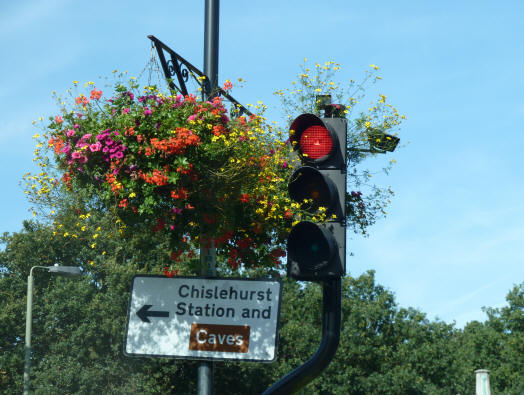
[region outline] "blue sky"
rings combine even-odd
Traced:
[[[243,78],[247,81],[242,89],[233,90],[233,97],[245,104],[260,100],[270,107],[269,120],[282,121],[274,91],[290,86],[305,56],[313,63],[334,60],[342,65],[344,79],[361,79],[371,63],[380,66],[381,83],[370,90],[369,102],[380,92],[407,117],[400,134],[405,146],[383,161],[393,158],[398,162],[389,176],[375,175],[376,184],[390,185],[396,194],[386,217],[373,227],[368,238],[351,235],[350,248],[354,254],[348,262],[350,273],[356,276],[370,269],[376,270],[378,282],[394,292],[401,307],[413,306],[427,313],[430,319],[438,318],[462,326],[470,320],[485,320],[481,306],[501,307],[505,302],[505,296],[513,285],[524,281],[524,193],[521,158],[524,145],[524,101],[523,90],[524,50],[522,20],[524,5],[521,1],[383,1],[367,2],[345,1],[285,1],[243,2],[221,1],[219,80]],[[31,217],[19,181],[24,173],[32,170],[34,119],[57,112],[50,91],[65,92],[75,79],[82,83],[110,75],[114,69],[140,75],[150,56],[149,34],[155,35],[195,65],[202,69],[204,1],[107,2],[101,1],[34,1],[0,2],[1,87],[0,92],[0,173],[5,190],[1,195],[1,231],[19,231],[23,219]],[[376,160],[368,166],[381,167]]]

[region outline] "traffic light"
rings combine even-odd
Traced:
[[[317,281],[336,278],[344,275],[346,254],[345,248],[346,236],[345,228],[346,162],[347,119],[336,116],[340,114],[340,106],[328,104],[325,108],[324,119],[312,114],[302,114],[293,121],[290,128],[290,141],[303,164],[292,173],[288,187],[290,198],[301,205],[302,209],[314,214],[324,211],[327,219],[326,223],[316,223],[309,221],[301,221],[292,228],[287,241],[287,275],[298,280]]]

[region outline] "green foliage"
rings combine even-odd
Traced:
[[[385,131],[391,135],[397,135],[401,123],[406,117],[400,114],[397,109],[387,102],[385,94],[378,94],[378,99],[364,104],[367,89],[382,79],[377,74],[379,67],[371,64],[364,77],[359,83],[352,79],[346,82],[340,80],[341,65],[331,61],[321,64],[317,63],[313,66],[308,66],[306,58],[304,64],[300,65],[300,72],[290,88],[275,92],[281,101],[283,113],[289,125],[299,114],[308,113],[323,116],[321,103],[323,97],[330,96],[332,104],[340,104],[340,114],[348,119],[348,138],[346,144],[347,158],[348,192],[346,201],[347,223],[355,232],[367,235],[368,229],[380,218],[386,215],[386,207],[391,203],[390,199],[393,195],[391,188],[377,185],[372,182],[373,170],[363,167],[363,163],[366,159],[379,155],[378,151],[371,149],[370,143],[376,140],[386,141],[391,138],[384,136]],[[379,163],[385,163],[381,171],[388,172],[396,160],[383,161],[381,157]]]
[[[141,182],[130,177],[111,181],[105,195],[90,182],[66,154],[62,159],[62,170],[79,172],[74,193],[69,189],[67,177],[59,188],[51,172],[25,178],[31,197],[44,214],[53,214],[50,222],[25,222],[21,232],[3,235],[0,258],[0,387],[3,394],[20,393],[22,387],[27,276],[32,265],[79,265],[85,273],[81,279],[56,278],[42,271],[36,273],[33,318],[32,389],[37,394],[73,393],[136,394],[195,393],[198,361],[123,357],[123,344],[131,278],[138,273],[194,274],[198,271],[198,257],[186,256],[182,266],[176,264],[171,252],[187,232],[183,231],[174,240],[172,231],[151,231],[160,227],[157,220],[164,196],[157,193],[162,186],[145,181],[153,176],[153,166]],[[432,322],[419,310],[398,307],[391,292],[376,283],[373,271],[358,277],[343,280],[343,322],[340,344],[334,359],[323,374],[299,392],[303,394],[442,394],[473,393],[475,368],[490,368],[493,393],[524,393],[524,348],[524,282],[508,294],[508,307],[487,310],[489,318],[485,323],[471,322],[462,331],[440,321]],[[260,393],[313,355],[321,339],[321,288],[316,284],[301,284],[285,279],[280,325],[277,361],[271,364],[215,362],[215,392],[231,394]],[[358,167],[364,159],[375,154],[364,149],[378,129],[394,133],[402,117],[380,94],[378,101],[351,119],[348,143],[349,163],[348,224],[363,234],[385,211],[392,190],[370,184],[371,173]],[[278,91],[290,118],[304,112],[318,113],[317,94],[333,94],[334,102],[345,104],[349,118],[363,96],[366,82],[374,82],[375,65],[360,85],[350,81],[349,96],[340,95],[339,85],[330,80],[340,66],[328,61],[325,65],[315,65],[316,75],[311,77],[306,67],[290,92]],[[127,88],[117,87],[118,125],[105,125],[128,133],[126,143],[131,148],[136,131],[127,114],[138,116],[147,125],[146,117],[163,115],[161,121],[175,127],[207,105],[192,103],[177,121],[169,111],[147,114],[136,102],[133,111],[121,111],[132,107]],[[270,221],[282,221],[270,208],[271,199],[251,200],[250,191],[238,189],[235,196],[261,206],[258,219],[242,236],[244,246],[251,232],[272,228]],[[279,275],[278,255],[271,255],[270,233],[263,254],[272,258],[266,267],[246,267],[241,276]],[[51,145],[72,143],[58,124],[79,122],[68,111],[50,121],[56,126]],[[236,251],[232,256],[218,256],[218,270],[221,275],[232,275],[237,268],[228,260],[249,249],[230,244]],[[276,172],[268,175],[268,189],[259,192],[267,196],[276,173],[283,186],[284,158]],[[113,175],[111,166],[97,163],[90,171]],[[84,161],[79,154],[100,155],[96,146],[79,151],[76,159]],[[50,164],[37,147],[36,158],[43,170]],[[99,118],[85,117],[85,128],[98,128]],[[185,175],[170,171],[168,182],[174,185]],[[87,111],[88,98],[79,96],[78,111]],[[136,144],[134,160],[149,166],[147,158],[137,156],[140,147]],[[136,212],[128,210],[134,198],[140,219],[129,220]],[[243,224],[247,217],[238,214],[229,220]],[[159,154],[154,167],[161,171],[164,157]],[[186,169],[190,163],[179,157],[176,166]],[[222,153],[212,148],[207,154],[211,159]],[[93,90],[91,99],[96,104],[101,92]],[[195,230],[190,241],[196,243],[201,231]],[[223,142],[225,151],[230,150],[225,138],[209,143]],[[113,207],[108,207],[107,199],[114,199]],[[248,149],[237,156],[250,156]],[[141,132],[155,129],[153,123]],[[126,140],[114,132],[112,138]],[[89,144],[97,144],[92,133]],[[231,171],[232,178],[244,174]],[[179,223],[187,226],[189,217]]]
[[[419,310],[398,308],[392,293],[376,283],[373,271],[356,278],[345,278],[343,282],[343,321],[340,345],[333,361],[323,374],[299,393],[308,394],[444,394],[471,393],[474,386],[474,369],[490,368],[494,393],[518,393],[522,386],[522,286],[517,287],[508,294],[509,307],[489,311],[490,319],[485,323],[471,323],[462,331],[442,322],[431,322]],[[88,265],[82,278],[73,279],[56,277],[42,271],[35,272],[35,291],[33,313],[33,338],[32,387],[37,394],[71,393],[137,394],[190,393],[195,392],[198,362],[193,361],[123,357],[123,345],[131,279],[134,274],[150,271],[147,264],[138,265],[131,257],[131,248],[116,238],[108,241],[106,254],[98,258],[96,267]],[[24,345],[26,277],[32,265],[73,264],[79,252],[89,259],[92,249],[80,238],[67,240],[67,244],[53,236],[53,228],[26,221],[21,232],[2,236],[4,250],[0,252],[0,292],[3,302],[0,306],[0,382],[3,393],[20,393],[22,385]],[[304,284],[284,279],[284,287],[277,361],[271,364],[215,362],[215,392],[232,394],[261,393],[272,384],[311,357],[319,345],[321,334],[321,288],[316,284]],[[143,259],[154,259],[155,254],[138,253]]]

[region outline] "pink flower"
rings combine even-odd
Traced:
[[[77,151],[76,151],[72,153],[72,158],[77,160],[79,163],[83,163],[87,162],[87,157],[86,157],[81,153]]]
[[[125,114],[129,113],[130,111],[130,109],[128,108],[124,108],[122,111],[122,115]]]
[[[187,118],[187,121],[192,121],[196,119],[196,114],[194,114],[190,116]]]
[[[146,107],[146,108],[143,113],[145,116],[151,115],[152,113],[152,111]]]
[[[67,129],[66,135],[67,137],[71,137],[75,135],[75,131],[71,129],[69,129],[68,131]]]
[[[102,132],[102,133],[97,135],[96,138],[96,139],[101,141],[102,140],[106,139],[109,135],[109,130],[111,129],[107,129]]]
[[[89,148],[91,152],[95,152],[100,151],[100,150],[102,147],[101,143],[98,141],[95,143],[90,145]]]

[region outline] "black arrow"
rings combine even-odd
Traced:
[[[144,322],[150,323],[150,321],[147,317],[169,317],[169,312],[167,311],[148,311],[150,310],[148,309],[152,307],[152,305],[145,305],[138,310],[136,314],[137,314],[140,319]]]

